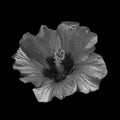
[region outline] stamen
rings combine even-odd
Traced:
[[[59,49],[55,52],[55,56],[54,59],[55,57],[55,62],[58,64],[60,64],[63,59],[64,61],[65,55],[65,54],[64,50],[60,49]]]

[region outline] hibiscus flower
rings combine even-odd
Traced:
[[[14,57],[16,61],[14,65],[13,66],[14,69],[19,69],[23,76],[19,79],[25,83],[31,82],[36,87],[32,89],[38,101],[41,102],[47,102],[49,101],[55,96],[62,99],[66,96],[73,94],[74,92],[79,90],[79,91],[84,93],[86,94],[99,88],[100,80],[106,76],[107,74],[107,69],[103,59],[100,55],[94,53],[95,47],[94,45],[97,43],[97,36],[94,32],[93,34],[87,27],[78,26],[80,25],[78,23],[68,22],[64,22],[66,23],[61,23],[58,27],[56,31],[51,30],[46,27],[47,26],[42,26],[39,33],[35,36],[28,33],[24,35],[21,41],[21,45]]]

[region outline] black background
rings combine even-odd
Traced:
[[[99,117],[99,114],[106,114],[108,110],[110,112],[116,109],[116,102],[117,98],[115,95],[115,90],[114,88],[116,84],[114,81],[116,80],[112,75],[113,68],[112,65],[114,64],[113,59],[114,55],[112,54],[113,50],[113,32],[115,31],[114,24],[116,24],[115,19],[116,21],[116,6],[112,3],[107,3],[101,2],[103,3],[96,2],[90,3],[84,2],[86,3],[69,3],[65,4],[65,3],[60,4],[60,3],[55,4],[54,2],[49,4],[50,3],[45,4],[41,3],[35,4],[31,3],[18,3],[14,4],[10,3],[11,7],[7,7],[5,11],[3,11],[3,15],[2,19],[4,24],[3,30],[5,30],[5,34],[2,47],[6,53],[6,54],[2,52],[3,57],[5,55],[2,59],[7,58],[3,61],[6,61],[5,65],[9,68],[5,69],[4,77],[0,78],[6,83],[2,86],[5,91],[3,90],[4,95],[3,99],[5,103],[5,108],[12,110],[16,113],[16,111],[21,111],[24,113],[30,111],[34,112],[34,114],[36,110],[36,115],[47,114],[56,114],[57,110],[59,115],[61,116],[68,112],[69,115],[75,112],[77,116],[82,117],[83,113],[85,115],[91,113],[91,117],[97,114]],[[52,29],[56,29],[59,24],[64,21],[75,21],[79,22],[81,26],[85,26],[89,27],[91,31],[96,33],[98,36],[98,42],[96,46],[96,52],[101,55],[102,55],[106,63],[108,70],[108,75],[102,81],[100,85],[100,89],[95,92],[91,92],[88,96],[81,93],[75,93],[74,95],[67,97],[62,101],[55,98],[49,103],[45,104],[41,103],[37,103],[36,99],[32,91],[33,86],[29,84],[25,84],[19,81],[19,72],[13,70],[12,65],[14,62],[11,57],[17,50],[19,46],[19,41],[24,33],[29,32],[32,34],[37,34],[39,30],[41,25],[45,24]]]

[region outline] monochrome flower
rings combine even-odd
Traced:
[[[58,26],[57,32],[55,31],[49,30],[46,26],[42,26],[40,31],[38,35],[36,36],[31,35],[28,33],[24,35],[22,39],[21,46],[17,52],[14,56],[14,57],[16,61],[13,67],[15,69],[19,69],[24,76],[25,77],[23,77],[19,79],[25,83],[30,82],[34,84],[35,88],[33,88],[33,92],[34,92],[36,97],[39,102],[46,102],[50,101],[53,96],[55,96],[62,99],[66,96],[73,94],[77,89],[77,88],[82,92],[87,94],[91,91],[96,91],[99,87],[100,80],[106,76],[107,74],[107,70],[106,66],[102,57],[94,52],[96,43],[98,38],[96,34],[92,33],[87,27],[78,26],[80,25],[77,23],[70,22],[66,22],[61,24]]]

